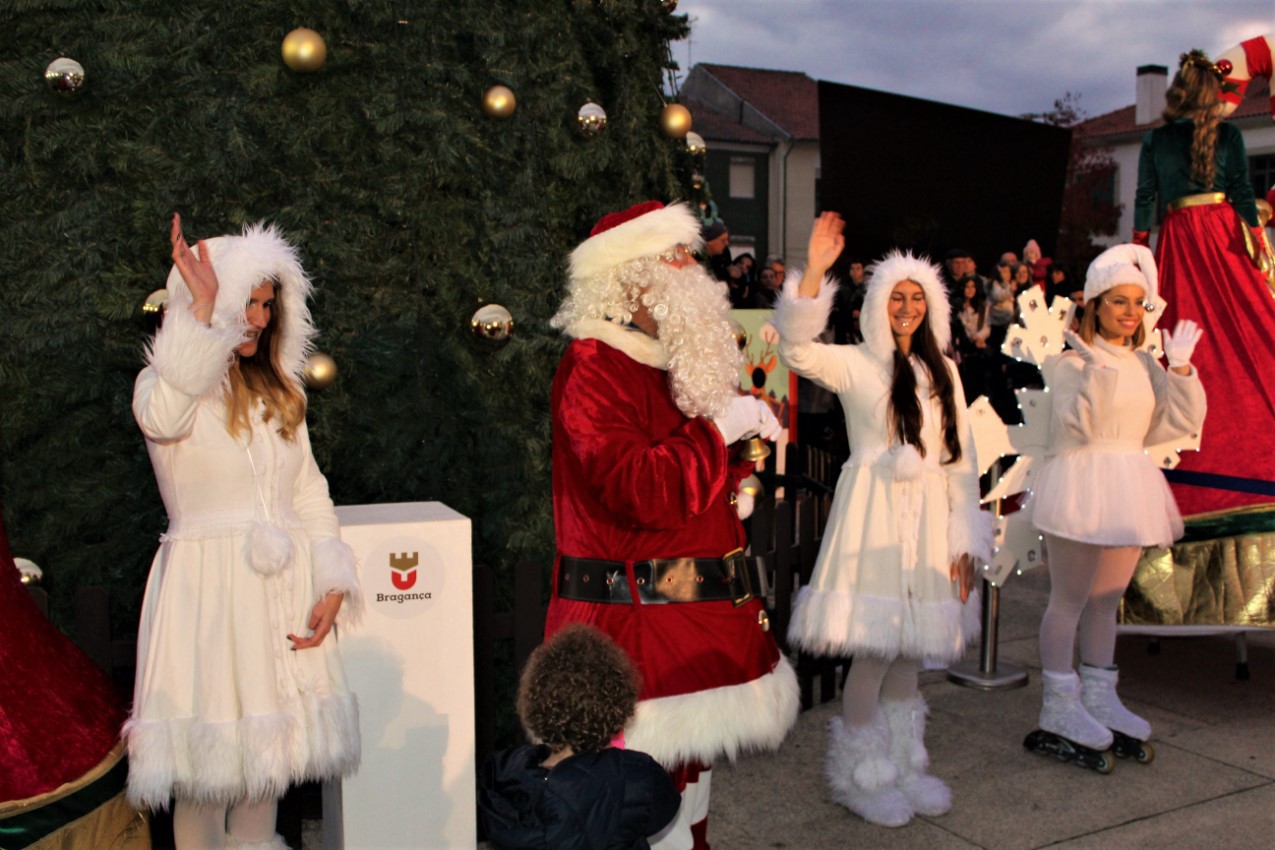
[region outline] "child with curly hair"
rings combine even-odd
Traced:
[[[633,716],[639,688],[637,671],[622,650],[600,631],[585,625],[570,625],[532,652],[521,679],[517,697],[517,712],[534,743],[501,751],[490,756],[480,777],[479,806],[491,845],[498,850],[553,848],[557,850],[648,850],[648,838],[662,831],[675,818],[682,799],[661,765],[644,753],[612,747],[611,743]]]

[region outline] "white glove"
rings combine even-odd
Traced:
[[[761,426],[757,434],[763,439],[768,441],[772,441],[779,436],[783,429],[781,424],[772,410],[769,405],[758,399],[758,404],[761,409]]]
[[[764,402],[749,395],[743,395],[732,399],[725,412],[711,420],[722,436],[725,443],[730,445],[743,439],[760,434],[764,437],[768,431],[772,436],[780,430],[778,421]]]
[[[1177,321],[1177,323],[1171,336],[1167,330],[1161,331],[1162,341],[1162,347],[1167,358],[1170,368],[1188,366],[1195,348],[1203,333],[1196,322],[1186,319]]]
[[[1089,366],[1099,367],[1103,366],[1093,348],[1089,345],[1078,335],[1070,330],[1064,330],[1063,335],[1065,341],[1082,359]]]

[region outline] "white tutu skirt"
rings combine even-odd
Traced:
[[[1184,526],[1173,496],[1162,472],[1145,453],[1114,453],[1080,450],[1057,455],[1046,460],[1038,475],[1028,508],[1033,525],[1042,532],[1072,540],[1104,546],[1148,546],[1167,547],[1183,534]]]

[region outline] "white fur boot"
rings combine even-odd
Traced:
[[[1093,717],[1109,729],[1127,735],[1140,741],[1147,741],[1151,733],[1151,726],[1148,721],[1127,709],[1120,700],[1116,692],[1118,680],[1118,670],[1081,664],[1079,677],[1082,687],[1082,703]]]
[[[1113,739],[1111,731],[1088,712],[1081,701],[1081,684],[1076,672],[1058,673],[1046,670],[1043,674],[1044,695],[1039,724],[1041,729],[1092,749],[1105,750],[1111,746]]]
[[[258,842],[251,842],[240,839],[228,833],[225,840],[225,850],[290,850],[281,835],[276,834],[273,838]]]
[[[879,711],[870,724],[860,727],[847,727],[839,715],[829,722],[829,746],[824,771],[832,791],[832,799],[871,823],[891,827],[899,827],[908,823],[913,815],[912,806],[895,784],[898,778],[898,770],[889,758],[889,727]]]
[[[924,699],[919,696],[904,700],[883,700],[880,705],[890,728],[890,759],[899,771],[898,786],[916,813],[927,816],[939,816],[947,813],[952,807],[950,787],[940,779],[926,772],[930,760],[924,743],[927,709]]]

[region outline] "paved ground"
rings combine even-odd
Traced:
[[[1036,631],[1048,595],[1048,577],[1039,570],[1012,579],[1002,593],[1000,659],[1029,669],[1029,686],[1012,691],[986,692],[954,686],[941,672],[923,673],[922,689],[931,709],[928,743],[935,772],[954,786],[955,808],[941,818],[919,818],[903,829],[875,828],[828,800],[821,776],[827,721],[840,707],[833,702],[804,713],[778,754],[750,756],[715,770],[709,834],[716,850],[755,848],[906,848],[913,850],[945,848],[1103,848],[1215,848],[1265,850],[1275,847],[1275,632],[1248,633],[1250,682],[1235,679],[1235,644],[1232,636],[1162,638],[1159,654],[1148,654],[1149,637],[1122,634],[1117,651],[1125,702],[1152,722],[1156,760],[1149,766],[1121,760],[1112,774],[1105,776],[1023,750],[1021,740],[1035,725],[1041,697]]]
[[[1149,654],[1147,636],[1121,635],[1117,650],[1125,702],[1152,721],[1156,759],[1150,766],[1122,760],[1107,777],[1024,750],[1020,741],[1035,725],[1041,697],[1036,631],[1047,600],[1048,578],[1042,569],[1011,580],[1001,596],[1000,660],[1028,668],[1031,680],[1025,688],[995,693],[950,685],[942,671],[923,673],[922,689],[931,709],[928,742],[935,772],[954,786],[955,810],[941,818],[918,818],[902,829],[875,828],[827,799],[821,775],[827,720],[840,708],[837,701],[806,711],[778,753],[752,756],[715,768],[709,835],[715,850],[885,848],[932,850],[1059,848],[1065,850],[1142,848],[1260,850],[1275,848],[1275,630],[1247,635],[1251,681],[1236,680],[1234,636],[1162,638],[1159,654]],[[306,849],[321,847],[320,823],[307,821]]]

